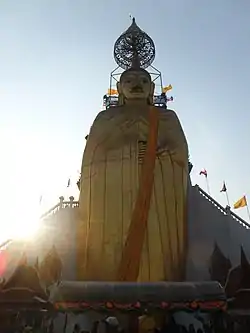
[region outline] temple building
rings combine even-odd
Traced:
[[[164,87],[157,91],[155,83],[158,78],[162,82],[160,71],[152,66],[155,55],[155,47],[152,39],[137,26],[134,19],[132,24],[117,40],[114,46],[114,57],[118,66],[111,74],[110,87],[105,97],[105,110],[99,113],[93,123],[86,141],[81,170],[81,177],[78,184],[80,192],[79,200],[75,201],[71,196],[67,202],[61,196],[59,203],[42,216],[43,226],[34,243],[31,257],[40,262],[54,251],[61,260],[62,278],[68,280],[174,281],[187,280],[211,280],[210,262],[217,246],[233,267],[240,263],[241,248],[250,259],[249,225],[227,207],[223,207],[197,185],[192,185],[190,177],[191,165],[188,159],[188,148],[185,136],[176,113],[169,109],[166,93],[162,94]],[[128,270],[131,257],[135,268]],[[153,118],[159,109],[158,119]],[[158,139],[154,134],[158,130]]]
[[[5,288],[22,285],[29,282],[19,282],[17,270],[21,264],[35,267],[41,281],[40,295],[63,280],[82,282],[100,282],[143,283],[150,284],[166,282],[180,283],[194,281],[201,282],[218,281],[225,289],[227,297],[232,297],[241,289],[250,289],[250,232],[249,225],[227,207],[223,207],[197,185],[192,185],[190,175],[192,165],[189,160],[189,148],[178,114],[178,110],[172,110],[169,106],[173,99],[168,93],[172,86],[163,87],[161,73],[152,64],[155,57],[155,46],[153,40],[145,32],[141,30],[133,19],[131,25],[116,41],[114,47],[114,58],[118,66],[111,74],[109,91],[103,96],[104,110],[97,113],[87,137],[81,165],[81,175],[78,183],[80,200],[60,198],[58,204],[41,216],[41,229],[31,242],[18,242],[11,240],[2,247],[8,254],[11,261],[3,275]]]

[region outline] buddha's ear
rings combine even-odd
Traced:
[[[121,89],[120,82],[117,82],[117,85],[116,85],[118,93],[118,105],[121,106],[125,104],[124,99],[124,97],[121,91]]]
[[[153,96],[154,94],[155,86],[154,82],[151,82],[151,84],[150,95]]]
[[[121,91],[120,82],[117,82],[116,88],[117,87],[118,94],[121,94]]]
[[[155,86],[154,82],[151,82],[151,87],[149,96],[148,100],[148,104],[151,105],[153,105],[154,98],[154,94]]]

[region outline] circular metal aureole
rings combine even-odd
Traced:
[[[132,67],[133,59],[135,55],[139,62],[141,68],[146,68],[150,66],[154,60],[155,56],[155,48],[153,40],[134,23],[133,23],[129,29],[119,37],[115,43],[114,48],[114,57],[117,64],[122,68],[126,70]]]

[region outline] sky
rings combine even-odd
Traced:
[[[220,190],[225,179],[231,205],[245,194],[250,199],[250,181],[249,177],[250,163],[249,145],[250,139],[249,85],[250,79],[250,0],[163,0],[115,0],[104,1],[97,0],[1,0],[0,5],[0,149],[1,156],[0,171],[1,182],[0,193],[0,240],[9,237],[9,232],[21,233],[24,224],[32,223],[37,216],[58,202],[60,194],[67,198],[71,195],[79,196],[75,184],[79,175],[86,136],[95,117],[102,108],[102,98],[109,86],[110,73],[116,66],[113,57],[113,46],[116,39],[131,23],[129,15],[135,16],[138,25],[152,37],[156,46],[156,58],[154,64],[162,73],[164,85],[172,84],[174,101],[171,105],[179,117],[188,141],[191,160],[194,166],[192,173],[192,182],[207,190],[205,178],[199,175],[200,169],[207,169],[211,196],[226,206],[226,197]],[[246,208],[235,211],[248,221]],[[69,177],[72,185],[66,188]],[[38,201],[42,194],[43,198],[41,206]]]

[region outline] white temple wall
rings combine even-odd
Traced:
[[[197,186],[191,186],[190,182],[188,201],[188,249],[186,275],[187,280],[210,280],[209,266],[211,257],[216,244],[225,257],[231,260],[232,268],[240,263],[241,245],[248,259],[250,259],[250,229],[243,225],[242,220],[237,218],[230,210],[226,210],[217,203]],[[30,242],[13,242],[8,245],[8,257],[11,263],[6,272],[7,276],[10,276],[25,252],[29,263],[35,263],[38,256],[39,264],[54,245],[63,265],[62,274],[62,279],[67,280],[74,280],[76,269],[76,254],[75,250],[76,234],[76,225],[78,208],[67,207],[58,210],[45,219],[38,235]]]
[[[76,264],[75,248],[76,232],[76,216],[78,208],[72,208],[68,207],[57,211],[57,212],[47,218],[43,223],[41,230],[35,239],[31,243],[28,251],[26,251],[29,260],[35,261],[38,255],[39,263],[43,260],[46,255],[52,248],[54,246],[61,260],[63,265],[62,274],[62,279],[67,280],[75,280]]]
[[[187,280],[210,280],[209,267],[209,261],[216,242],[224,256],[230,259],[232,266],[238,265],[240,262],[240,256],[241,246],[243,246],[244,251],[248,258],[250,258],[250,229],[248,229],[230,214],[230,210],[226,210],[217,203],[197,186],[190,186],[189,191],[188,216],[188,242],[187,275]]]

